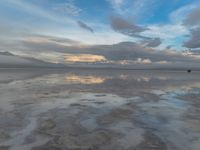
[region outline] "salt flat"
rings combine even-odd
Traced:
[[[182,150],[200,150],[200,144],[200,72],[195,72],[189,73],[182,71],[121,70],[95,69],[44,70],[5,69],[0,69],[0,150],[85,150]]]

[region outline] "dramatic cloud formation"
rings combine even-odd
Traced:
[[[126,35],[136,37],[140,37],[139,33],[143,32],[143,31],[147,30],[147,28],[136,25],[133,23],[129,21],[124,19],[124,18],[117,16],[112,16],[111,18],[110,16],[111,24],[112,28],[116,31]]]
[[[81,21],[77,21],[77,22],[80,27],[93,33],[94,31],[92,28],[83,22]]]
[[[150,29],[140,26],[137,25],[121,17],[117,16],[112,16],[111,19],[111,27],[116,31],[123,34],[131,37],[138,38],[142,40],[142,44],[144,44],[149,47],[156,47],[160,45],[162,43],[160,38],[152,38],[145,36],[141,35],[140,33],[144,32],[148,30],[150,30]]]
[[[119,65],[128,65],[132,67],[136,65],[143,65],[147,66],[154,65],[161,66],[165,65],[177,66],[174,64],[179,64],[185,67],[188,64],[196,64],[193,66],[199,66],[200,53],[198,52],[200,48],[200,20],[199,16],[200,12],[200,3],[196,0],[178,1],[170,0],[166,1],[154,0],[89,0],[82,1],[78,0],[65,0],[53,1],[45,0],[41,1],[35,0],[0,0],[0,17],[1,21],[0,28],[0,51],[8,51],[20,56],[20,60],[25,57],[32,57],[39,60],[55,63],[62,63],[66,65],[70,64],[84,65],[102,65],[106,66]],[[11,56],[7,56],[2,53],[1,59],[8,63],[5,59],[6,56],[11,61]],[[186,50],[187,48],[192,50]],[[28,63],[26,60],[24,63]]]
[[[192,29],[191,30],[191,36],[188,41],[187,40],[184,44],[185,47],[190,48],[200,48],[200,25],[198,28]]]
[[[186,40],[183,45],[184,46],[188,48],[200,48],[200,6],[199,6],[197,7],[188,15],[184,21],[184,25],[189,26],[191,28],[190,31],[190,36],[187,42]]]
[[[192,61],[197,61],[196,59],[191,56],[186,56],[181,54],[183,53],[174,52],[171,50],[167,49],[164,51],[159,51],[151,47],[154,47],[158,45],[159,45],[160,41],[160,39],[154,39],[156,40],[151,42],[153,43],[142,44],[131,42],[124,42],[112,45],[78,45],[63,45],[62,43],[58,43],[54,41],[49,41],[45,40],[41,41],[26,40],[21,43],[27,50],[31,52],[32,51],[40,53],[43,52],[56,52],[66,54],[71,54],[73,55],[68,55],[70,59],[70,57],[78,60],[78,59],[83,58],[83,60],[87,60],[87,58],[89,63],[90,62],[89,57],[86,56],[91,56],[92,61],[96,59],[98,61],[100,60],[105,61],[105,59],[109,61],[110,60],[114,61],[129,60],[137,61],[139,58],[144,59],[148,59],[152,62],[158,62],[162,61],[173,62],[185,61],[183,62]],[[92,57],[93,54],[95,57]],[[99,56],[101,57],[96,57],[97,56],[95,55]],[[48,36],[47,39],[49,39]]]
[[[184,21],[184,24],[189,26],[200,25],[200,6],[199,6],[195,8],[187,17]]]
[[[186,20],[185,16],[186,17],[195,7],[196,9],[196,5],[194,4],[189,4],[191,5],[187,5],[179,8],[170,13],[169,17],[170,19],[173,23],[178,23],[176,22],[181,23],[182,23],[183,20]]]

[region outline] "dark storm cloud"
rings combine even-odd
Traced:
[[[84,29],[93,33],[94,31],[92,28],[85,23],[81,21],[77,21],[77,24],[83,29]]]
[[[160,38],[153,38],[144,36],[139,33],[141,33],[147,30],[149,30],[149,29],[135,24],[130,21],[127,20],[119,16],[113,16],[110,18],[111,22],[111,26],[115,31],[123,34],[129,36],[137,38],[142,40],[142,44],[144,44],[149,47],[156,47],[160,45],[162,43]]]
[[[192,51],[193,55],[200,55],[200,49],[196,49],[194,50],[190,50],[191,53]]]
[[[184,21],[184,24],[188,26],[191,26],[200,25],[200,6],[199,6],[193,10],[186,18]]]
[[[183,45],[188,48],[200,48],[200,27],[193,29],[189,32],[191,32],[191,36],[188,41],[186,41]]]
[[[111,18],[110,16],[111,26],[116,32],[117,32],[130,36],[135,37],[137,37],[144,38],[138,34],[144,31],[148,29],[147,28],[139,26],[121,17],[117,16],[112,16]]]
[[[188,40],[183,43],[183,46],[189,48],[200,48],[200,6],[199,6],[195,8],[186,18],[183,23],[184,23],[184,25],[190,28],[190,35]]]

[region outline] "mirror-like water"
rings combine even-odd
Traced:
[[[68,149],[73,150],[77,149],[84,150],[92,149],[108,150],[112,149],[119,150],[168,150],[190,150],[199,150],[200,148],[200,83],[200,72],[193,72],[189,74],[186,72],[121,70],[93,69],[71,69],[66,71],[62,70],[19,70],[0,70],[0,149],[11,150],[40,150],[49,149],[64,150]]]

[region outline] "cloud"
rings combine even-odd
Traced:
[[[85,23],[81,21],[77,21],[77,24],[83,29],[84,29],[93,33],[94,31],[92,28]]]
[[[173,46],[169,45],[165,48],[167,49],[171,49],[172,47]]]
[[[183,25],[192,26],[200,25],[200,6],[199,6],[194,9],[193,10],[186,18],[183,23],[185,24]]]
[[[112,16],[110,19],[111,23],[111,27],[116,31],[125,35],[127,35],[133,37],[143,37],[139,35],[139,33],[144,32],[146,29],[147,31],[147,28],[139,26],[121,17],[117,16]]]
[[[55,36],[39,35],[32,35],[28,37],[26,37],[27,42],[28,41],[30,41],[34,43],[34,42],[37,43],[42,43],[47,42],[45,43],[53,44],[53,43],[65,46],[77,45],[81,45],[81,42],[74,40],[66,38],[57,37]]]
[[[167,49],[163,51],[156,50],[156,49],[152,47],[158,45],[157,40],[159,41],[159,39],[156,39],[156,40],[148,45],[148,44],[144,46],[144,44],[137,43],[131,42],[124,42],[116,44],[110,45],[78,45],[74,44],[70,45],[64,45],[60,43],[53,41],[47,41],[43,40],[42,42],[40,41],[25,40],[21,43],[19,44],[24,46],[24,52],[26,48],[26,51],[34,52],[35,54],[40,53],[60,53],[60,55],[64,55],[66,54],[72,58],[76,58],[77,60],[81,58],[83,58],[82,60],[86,60],[85,58],[87,58],[89,63],[89,57],[85,57],[88,56],[94,56],[100,60],[101,59],[102,61],[106,59],[108,61],[125,61],[123,60],[129,61],[136,62],[139,60],[145,60],[144,62],[148,62],[146,60],[150,60],[149,63],[168,62],[185,62],[183,63],[190,62],[199,62],[196,58],[189,55],[184,55],[180,52],[175,52],[171,50]],[[93,58],[95,57],[91,57],[91,59]]]
[[[142,40],[142,44],[144,44],[149,47],[156,47],[160,45],[162,43],[160,38],[153,38],[142,35],[141,34],[141,33],[145,33],[144,32],[149,30],[150,29],[140,26],[139,26],[121,17],[117,16],[113,16],[112,18],[111,16],[111,26],[115,31],[131,37],[138,38]]]
[[[200,12],[200,5],[197,6],[197,7],[192,10],[192,11],[186,18],[183,22],[184,25],[190,28],[190,35],[188,40],[183,43],[183,46],[188,48],[192,48],[197,49],[195,48],[200,48],[200,14],[199,16]]]
[[[157,44],[149,44],[130,42],[123,42],[115,44],[109,45],[89,45],[77,44],[80,42],[69,39],[44,35],[34,35],[34,36],[20,40],[12,46],[18,50],[18,47],[20,47],[21,53],[18,53],[24,56],[30,56],[40,60],[56,63],[60,63],[69,64],[75,63],[77,65],[81,65],[85,64],[86,66],[91,64],[94,65],[102,65],[106,66],[119,65],[133,65],[132,67],[136,65],[156,65],[161,67],[164,65],[175,64],[173,65],[179,64],[184,67],[189,64],[194,63],[199,64],[199,59],[200,55],[198,54],[193,55],[189,54],[184,54],[181,52],[175,52],[171,49],[167,49],[163,51],[157,50],[153,47],[149,47]]]
[[[180,22],[181,24],[184,19],[185,19],[186,15],[188,15],[195,7],[196,9],[196,6],[192,4],[190,5],[186,5],[180,8],[179,8],[172,12],[169,16],[171,22],[175,23],[179,22],[178,23]]]
[[[190,33],[187,27],[179,23],[175,24],[170,24],[160,25],[156,24],[154,25],[150,25],[148,26],[149,30],[147,30],[142,33],[141,34],[146,37],[151,37],[151,40],[155,39],[160,38],[162,42],[160,46],[159,47],[163,49],[164,49],[169,45],[171,45],[171,48],[176,49],[183,49],[182,44],[185,39],[186,39],[186,35],[190,35],[188,34]]]
[[[142,64],[151,64],[153,62],[149,59],[145,59],[139,58],[135,61],[135,63]]]
[[[121,11],[120,8],[121,10],[121,6],[128,0],[108,0],[106,1],[110,2],[114,9],[118,10],[116,11]]]
[[[109,0],[112,4],[117,5],[121,5],[127,0]]]
[[[66,62],[76,63],[79,62],[93,63],[97,62],[106,61],[106,58],[104,56],[91,54],[65,54],[65,58],[64,58]]]
[[[145,40],[141,43],[145,44],[145,46],[150,47],[155,47],[159,46],[162,42],[160,38],[151,38],[153,39]]]
[[[191,31],[191,35],[188,41],[184,42],[183,46],[187,47],[188,48],[200,48],[200,27],[193,29],[191,29],[190,33]]]
[[[111,5],[114,10],[114,13],[126,17],[134,18],[135,20],[140,21],[148,20],[156,15],[155,13],[154,15],[154,11],[161,6],[162,2],[159,0],[107,0]]]
[[[64,14],[66,14],[74,16],[79,16],[82,10],[74,4],[71,2],[67,3],[57,4],[58,5],[54,6],[54,10],[55,10]]]
[[[166,24],[164,25],[150,25],[148,26],[149,30],[144,31],[143,35],[150,37],[159,37],[166,40],[167,39],[175,39],[175,38],[183,36],[189,33],[187,28],[184,26],[180,24]]]
[[[66,17],[64,18],[57,15],[47,10],[43,9],[38,6],[26,1],[18,0],[6,0],[5,3],[7,3],[11,6],[14,6],[14,9],[21,10],[19,11],[24,11],[29,14],[38,15],[36,16],[41,17],[49,20],[58,22],[63,23],[74,24],[74,20],[68,17]]]

